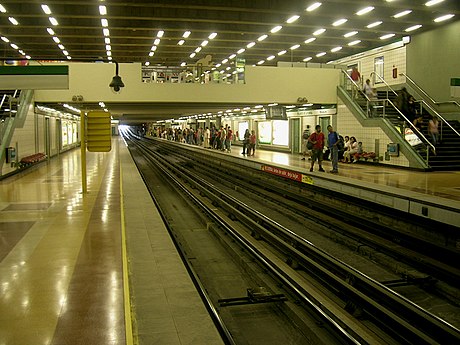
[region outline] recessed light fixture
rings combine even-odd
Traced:
[[[236,56],[236,54],[233,54],[229,56],[229,59],[234,59]]]
[[[65,56],[69,55],[69,53],[65,50],[62,51]]]
[[[0,4],[0,12],[5,13],[7,12],[4,6]]]
[[[202,47],[205,47],[209,42],[210,41],[204,40],[201,44]]]
[[[19,49],[19,48],[16,44],[12,43],[9,45],[14,49]]]
[[[191,53],[189,57],[192,58],[194,58],[196,55],[196,53]]]
[[[422,25],[416,25],[409,27],[404,30],[404,31],[408,32],[416,30],[422,27]]]
[[[47,32],[51,35],[55,35],[55,33],[53,29],[51,28],[47,28]]]
[[[273,60],[275,57],[276,56],[272,55],[266,58],[268,59],[265,60],[269,61]]]
[[[109,29],[105,28],[104,27],[103,32],[104,36],[108,36],[106,37],[110,36],[110,34]]]
[[[261,36],[256,40],[260,42],[261,41],[265,40],[265,39],[269,36],[265,34]]]
[[[197,47],[195,50],[196,53],[199,53],[202,49],[202,47]]]
[[[104,18],[102,18],[101,21],[101,25],[104,27],[108,27],[108,20]]]
[[[399,18],[407,15],[411,13],[413,11],[411,10],[407,10],[400,12],[394,15],[393,17],[395,18]]]
[[[182,62],[180,65],[181,67],[185,67],[187,65],[186,62]]]
[[[308,62],[308,61],[312,60],[312,57],[307,57],[303,59],[304,62]]]
[[[361,43],[361,40],[357,40],[353,41],[347,44],[350,46],[351,46]]]
[[[183,45],[185,42],[185,40],[180,40],[177,44],[179,45]]]
[[[150,64],[150,62],[148,60],[146,63],[145,61],[145,66],[149,66]]]
[[[5,42],[7,43],[10,42],[9,39],[3,36],[0,38],[0,39]]]
[[[348,38],[353,36],[359,33],[357,32],[359,31],[352,31],[350,32],[349,32],[343,35],[344,37]]]
[[[13,25],[17,25],[19,24],[17,20],[13,17],[8,17],[8,19]]]
[[[335,26],[339,26],[347,22],[348,20],[344,18],[342,19],[340,19],[336,21],[331,25]]]
[[[322,3],[320,2],[316,2],[314,3],[308,7],[307,6],[306,11],[310,12],[315,10],[316,9],[321,6]]]
[[[373,9],[374,11],[374,7],[373,6],[369,6],[367,7],[362,9],[357,12],[356,11],[356,15],[363,15],[368,13],[372,11]]]
[[[100,15],[106,15],[107,13],[107,11],[106,6],[102,5],[100,6],[99,7],[99,11]]]
[[[395,36],[395,34],[393,33],[391,33],[389,34],[384,35],[378,38],[382,39],[380,40],[384,40]]]
[[[316,37],[313,37],[309,38],[303,42],[307,44],[312,42],[316,40]]]
[[[251,48],[257,44],[254,42],[250,42],[247,46],[247,48]]]
[[[54,42],[59,43],[60,43],[60,41],[58,37],[55,36],[52,38]]]
[[[42,4],[41,7],[44,13],[48,15],[52,13],[48,5],[44,4]]]
[[[452,14],[446,14],[448,15],[444,15],[439,17],[435,19],[434,18],[434,22],[440,22],[451,19],[452,18],[456,15]]]
[[[291,45],[290,50],[294,50],[299,48],[300,46],[301,45],[297,44],[292,46]]]
[[[111,41],[109,37],[106,37],[104,38],[105,44],[111,44]]]
[[[154,51],[150,51],[152,52],[149,52],[148,56],[149,54],[149,58],[150,57],[154,56],[155,52]]]
[[[49,20],[51,24],[55,26],[59,25],[58,21],[53,17],[49,17]]]
[[[224,59],[223,61],[222,59],[222,64],[226,64],[228,61],[228,59]]]
[[[65,50],[65,48],[62,44],[58,44],[58,46],[61,50]]]
[[[158,48],[158,47],[154,45],[151,47],[151,51],[153,51],[153,52],[157,50]]]
[[[287,19],[286,23],[290,23],[289,24],[294,22],[300,18],[300,16],[299,15],[295,15],[293,16],[288,19]]]
[[[342,50],[343,47],[339,46],[337,47],[336,47],[332,49],[331,48],[331,52],[337,52],[341,50]]]
[[[281,56],[285,54],[286,54],[287,51],[285,50],[281,50],[283,51],[277,52],[279,53],[276,55]]]
[[[265,63],[265,60],[261,60],[257,62],[257,65],[261,65],[261,64]]]
[[[321,52],[317,54],[316,53],[316,57],[321,57],[327,54],[325,53],[327,52]]]
[[[191,32],[192,31],[185,31],[182,37],[184,38],[188,38],[190,36]]]
[[[372,28],[380,25],[384,22],[380,21],[375,21],[377,22],[374,22],[366,26],[368,28]]]
[[[322,28],[320,29],[319,29],[314,32],[313,31],[313,35],[317,36],[325,32],[327,30],[323,28]]]
[[[425,6],[432,6],[440,3],[444,1],[445,0],[429,0],[431,1],[427,1],[425,4]]]
[[[270,30],[271,33],[275,33],[281,30],[282,28],[283,27],[279,25],[275,27]]]
[[[237,53],[238,54],[242,54],[245,50],[246,49],[242,48],[238,50]]]
[[[212,33],[208,36],[208,39],[212,40],[213,39],[217,36],[217,33],[214,32]]]

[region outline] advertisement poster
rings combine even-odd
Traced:
[[[259,135],[258,139],[259,143],[264,144],[271,144],[272,140],[272,125],[271,121],[265,121],[263,122],[258,122],[258,135]]]
[[[289,125],[287,120],[274,120],[273,123],[273,143],[274,145],[287,146],[289,145]]]

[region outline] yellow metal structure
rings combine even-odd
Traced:
[[[111,117],[110,113],[102,111],[91,111],[87,113],[87,126],[86,130],[87,138],[87,150],[91,152],[109,152],[111,149]]]
[[[85,122],[86,124],[85,117],[85,113],[82,109],[80,117],[81,134],[80,132],[81,140],[81,165],[82,175],[81,173],[82,179],[82,193],[85,194],[87,193],[87,185],[86,164],[86,143]]]

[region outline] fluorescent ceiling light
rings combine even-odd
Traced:
[[[188,38],[190,36],[191,32],[192,31],[185,31],[182,37],[184,38]]]
[[[400,12],[394,15],[393,17],[395,18],[399,18],[409,14],[413,11],[411,10],[406,10],[401,12]]]
[[[106,58],[110,61],[113,59],[111,58],[113,57],[109,56]],[[71,57],[69,56],[66,58],[71,59]]]
[[[110,51],[106,51],[106,55],[108,56],[112,56],[112,52]]]
[[[104,36],[110,36],[110,34],[109,29],[105,28],[104,27],[103,32]]]
[[[286,23],[290,23],[289,24],[294,22],[300,18],[300,16],[299,15],[295,15],[293,16],[288,19],[287,19]]]
[[[161,40],[157,38],[157,39],[154,40],[154,45],[159,45]]]
[[[384,22],[380,21],[375,21],[377,22],[374,22],[366,26],[368,28],[372,28],[380,25]]]
[[[105,44],[111,44],[111,41],[109,37],[105,37],[104,42],[105,40]]]
[[[47,32],[51,35],[55,35],[55,33],[53,29],[51,28],[47,28]]]
[[[163,37],[164,33],[163,29],[162,31],[161,29],[159,32],[158,30],[157,37],[159,38]]]
[[[416,30],[422,27],[422,25],[416,25],[409,27],[404,30],[404,31],[408,32]]]
[[[59,43],[60,43],[60,41],[58,37],[55,36],[52,38],[54,42]]]
[[[185,67],[187,65],[186,62],[182,62],[180,65],[181,67]]]
[[[212,40],[213,39],[218,35],[216,34],[218,33],[215,32],[211,33],[208,37],[208,39]]]
[[[332,49],[331,48],[331,52],[337,52],[341,50],[342,50],[343,47],[339,46],[337,47],[336,47]]]
[[[228,59],[224,59],[223,61],[222,59],[222,64],[226,64],[228,61]]]
[[[283,27],[279,25],[275,27],[270,30],[271,33],[275,33],[281,30],[282,28]]]
[[[19,49],[19,48],[16,44],[12,43],[11,42],[10,46],[15,49]]]
[[[30,61],[31,57],[32,56],[27,55],[26,54],[26,59],[29,59]]]
[[[273,60],[275,57],[276,56],[272,55],[266,58],[268,59],[265,60],[269,61]]]
[[[5,13],[7,12],[3,5],[0,4],[0,12]]]
[[[331,25],[335,26],[339,26],[347,22],[349,20],[344,18],[342,19],[340,19],[336,21]]]
[[[149,60],[148,62],[147,60],[145,63],[145,66],[149,66],[150,64]]]
[[[189,54],[191,55],[188,57],[193,58],[196,56],[196,53],[191,53],[193,54]]]
[[[103,19],[102,17],[101,22],[102,27],[108,27],[108,20],[104,18]]]
[[[8,17],[8,19],[13,25],[17,25],[19,24],[17,20],[13,17]]]
[[[327,54],[325,53],[327,52],[322,52],[317,54],[316,53],[316,57],[321,57]]]
[[[150,57],[154,56],[155,52],[154,51],[150,51],[148,55],[150,56],[148,57]]]
[[[265,39],[269,36],[265,34],[261,36],[256,40],[260,42],[261,41],[265,40]]]
[[[276,55],[280,56],[284,55],[287,51],[285,50],[283,50],[277,53],[279,54]]]
[[[432,1],[427,1],[425,4],[425,6],[431,6],[435,5],[444,1],[445,0],[430,0]]]
[[[8,43],[9,41],[9,39],[5,37],[2,36],[0,39],[5,42]]]
[[[65,50],[61,51],[63,52],[63,54],[67,56],[68,55],[70,54]]]
[[[322,3],[320,2],[316,2],[314,3],[308,7],[307,6],[306,11],[310,12],[315,10],[316,9],[321,6]]]
[[[291,45],[290,50],[294,50],[299,48],[300,46],[301,45],[297,44],[292,46]]]
[[[179,45],[183,45],[185,42],[185,40],[180,40],[177,44]]]
[[[312,60],[312,57],[307,57],[303,59],[304,62],[308,62],[308,61]]]
[[[23,50],[19,50],[19,52],[21,55],[25,55]]]
[[[107,11],[106,6],[102,5],[100,6],[99,7],[99,11],[100,15],[106,15],[107,13]]]
[[[199,53],[202,49],[202,47],[197,47],[195,50],[196,53]]]
[[[205,47],[209,42],[210,41],[204,40],[201,44],[202,47]]]
[[[111,51],[112,50],[111,45],[106,45],[106,49],[107,51]]]
[[[325,32],[327,30],[323,28],[322,28],[320,29],[319,29],[314,32],[313,31],[313,35],[314,35],[316,36],[321,34]]]
[[[218,68],[223,64],[219,63],[215,65],[217,66],[216,67]]]
[[[359,33],[357,32],[359,31],[352,31],[350,32],[349,32],[343,35],[344,37],[348,38],[353,36]]]
[[[65,48],[62,44],[58,44],[58,46],[61,50],[65,50]]]
[[[238,50],[237,53],[238,54],[242,54],[245,50],[246,49],[242,48]]]
[[[374,7],[373,6],[369,6],[367,7],[362,9],[355,13],[360,16],[361,15],[363,15],[372,11],[373,9],[374,11]]]
[[[381,40],[384,40],[392,37],[396,35],[393,33],[390,34],[387,34],[380,37]]]
[[[257,44],[254,42],[252,42],[248,44],[247,47],[247,48],[251,48]]]
[[[48,15],[52,13],[48,5],[44,4],[42,4],[41,7],[44,13]]]
[[[312,37],[308,39],[303,42],[307,44],[312,42],[316,40],[316,37]]]
[[[361,43],[361,40],[357,40],[353,41],[347,44],[350,46],[351,46]]]
[[[453,16],[454,18],[454,14],[446,14],[448,15],[441,16],[435,19],[434,18],[434,22],[441,22],[452,18]]]
[[[234,59],[236,56],[236,54],[233,54],[229,56],[229,59]]]
[[[49,20],[51,24],[55,26],[59,25],[58,21],[53,17],[49,17]]]

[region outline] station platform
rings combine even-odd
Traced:
[[[221,339],[175,248],[138,171],[121,137],[113,138],[111,153],[87,153],[88,193],[82,195],[80,149],[75,149],[0,182],[0,345],[44,344],[48,345],[83,344],[222,344]],[[177,144],[201,154],[215,155],[217,159],[233,160],[255,169],[267,168],[267,172],[299,172],[303,182],[339,191],[416,213],[427,206],[427,217],[437,217],[458,227],[460,223],[460,172],[421,172],[362,164],[339,164],[339,175],[315,171],[309,172],[310,162],[301,160],[302,156],[257,149],[254,156],[242,156],[240,147],[234,146],[231,153],[184,144]],[[330,161],[323,164],[325,171],[330,170]]]

